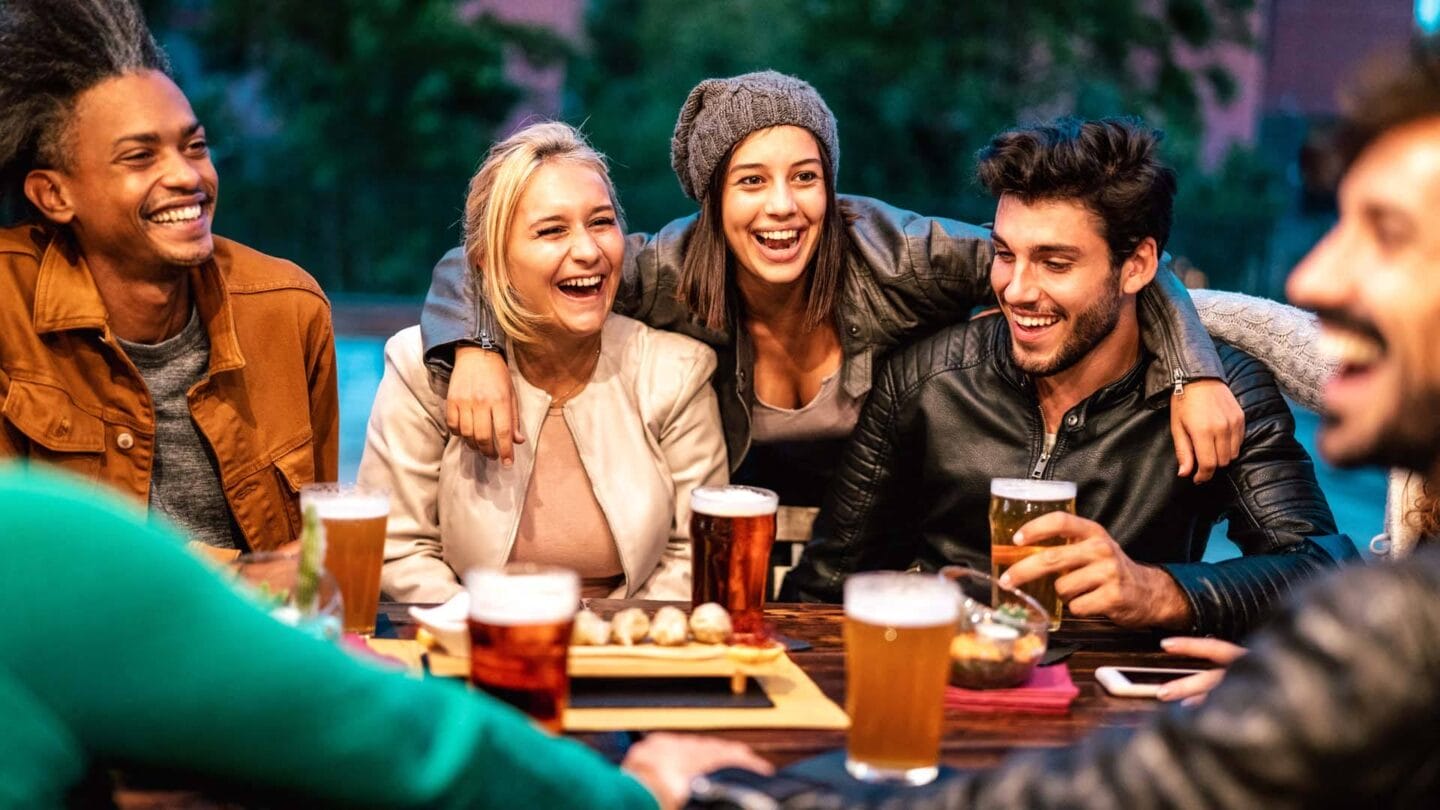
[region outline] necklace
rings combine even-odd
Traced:
[[[552,395],[550,406],[552,410],[561,408],[580,392],[580,391],[590,380],[593,375],[595,367],[593,362],[589,373],[585,375],[563,394],[559,395]],[[602,347],[598,345],[592,357],[598,359]]]

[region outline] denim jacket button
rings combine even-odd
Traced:
[[[131,433],[123,432],[116,437],[116,444],[119,449],[126,452],[134,446],[134,439]]]

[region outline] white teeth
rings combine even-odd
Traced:
[[[1333,363],[1345,366],[1359,367],[1369,365],[1379,360],[1383,353],[1382,347],[1372,338],[1350,331],[1340,330],[1333,327],[1323,327],[1316,345],[1317,350],[1321,356]]]
[[[783,241],[792,239],[796,237],[799,232],[795,229],[787,230],[765,231],[756,232],[761,238],[772,241]]]
[[[596,275],[588,277],[568,279],[558,283],[558,286],[563,287],[582,290],[589,289],[599,286],[603,281],[603,276]]]
[[[202,208],[199,204],[165,210],[149,217],[152,221],[160,223],[174,223],[194,221],[201,216]]]
[[[1057,323],[1060,319],[1054,316],[1038,317],[1015,315],[1015,321],[1022,326],[1029,328],[1042,328]]]

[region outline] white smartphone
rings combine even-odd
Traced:
[[[1112,695],[1123,697],[1155,697],[1160,687],[1168,682],[1204,671],[1196,669],[1132,667],[1121,667],[1101,666],[1095,670],[1096,680]]]

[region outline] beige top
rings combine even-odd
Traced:
[[[552,407],[548,410],[537,439],[535,463],[522,506],[516,540],[511,557],[512,561],[564,567],[575,570],[582,577],[582,597],[606,597],[623,581],[624,573],[612,532],[593,490],[561,408]]]
[[[600,356],[590,383],[563,405],[564,418],[619,557],[626,580],[609,595],[621,598],[675,600],[690,598],[689,497],[694,486],[725,484],[728,469],[715,392],[709,381],[716,364],[713,351],[696,341],[613,314],[605,322]],[[518,417],[530,441],[517,445],[512,467],[485,457],[445,426],[445,388],[431,379],[424,363],[418,326],[397,333],[386,345],[384,374],[372,409],[358,481],[392,492],[381,589],[399,602],[445,602],[463,589],[459,578],[472,567],[497,567],[511,559],[536,460],[534,450],[553,400],[511,367]]]
[[[812,400],[796,409],[779,408],[766,403],[757,396],[752,413],[752,440],[757,443],[818,440],[848,437],[854,431],[864,399],[850,396],[839,383],[839,369],[824,379],[820,389]]]

